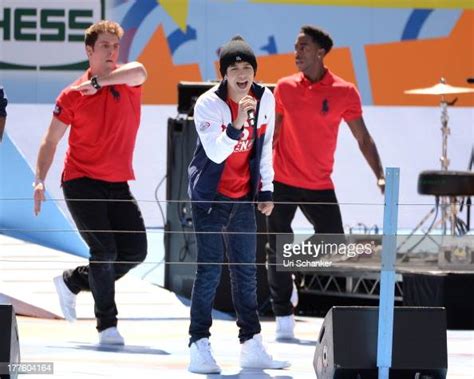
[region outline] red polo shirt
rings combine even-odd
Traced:
[[[314,190],[333,189],[334,187],[331,177],[339,127],[341,120],[349,121],[362,117],[362,112],[360,96],[353,84],[345,81],[328,71],[319,82],[311,83],[301,72],[279,80],[274,92],[276,103],[276,112],[283,116],[279,137],[274,150],[274,158],[275,181],[283,183],[291,186]]]
[[[134,179],[132,160],[136,137],[140,121],[141,101],[141,87],[132,87],[125,85],[104,86],[95,95],[85,96],[76,91],[72,91],[70,87],[81,83],[91,78],[89,70],[70,86],[63,90],[57,99],[53,115],[66,125],[70,125],[69,144],[64,164],[63,181],[81,177],[87,177],[112,182],[121,182]]]

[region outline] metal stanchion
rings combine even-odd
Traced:
[[[380,286],[380,298],[378,324],[377,363],[379,374],[379,379],[388,379],[392,360],[393,328],[394,304],[395,271],[394,267],[396,250],[396,241],[398,214],[399,182],[399,168],[387,168],[386,173],[386,183],[384,213],[383,236],[382,257]]]

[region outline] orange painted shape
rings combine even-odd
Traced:
[[[281,78],[295,73],[298,71],[295,63],[294,53],[290,53],[286,54],[280,54],[261,56],[257,57],[258,65],[256,78],[259,82],[270,83],[276,83]],[[357,85],[356,80],[355,71],[352,64],[352,60],[350,50],[349,48],[335,48],[325,57],[325,64],[334,73],[342,78]],[[219,76],[218,63],[217,61],[215,64],[216,71],[216,75]]]
[[[203,81],[201,76],[198,64],[174,65],[166,37],[162,25],[155,32],[142,53],[137,60],[141,62],[146,68],[148,73],[148,77],[143,89],[143,104],[177,104],[177,85],[179,81]]]
[[[408,95],[403,92],[409,89],[430,87],[438,83],[441,77],[445,78],[449,85],[474,88],[466,83],[466,78],[474,76],[474,56],[473,52],[474,40],[474,11],[464,11],[457,23],[450,36],[442,38],[398,42],[394,43],[366,46],[366,52],[374,105],[408,105],[427,106],[438,105],[440,101],[440,96],[426,95]],[[446,95],[448,101],[458,97],[456,105],[465,106],[474,106],[474,94]]]

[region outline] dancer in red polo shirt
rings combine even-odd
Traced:
[[[7,114],[6,109],[8,102],[7,98],[6,97],[2,86],[0,86],[0,143],[1,143],[5,126]]]
[[[324,58],[331,50],[333,42],[330,36],[325,32],[312,26],[303,26],[298,34],[295,46],[295,57],[299,73],[283,78],[278,81],[275,91],[276,111],[274,150],[274,168],[275,172],[274,193],[275,208],[269,219],[270,245],[267,258],[270,263],[276,263],[276,254],[283,252],[277,250],[275,233],[292,233],[291,224],[298,206],[313,226],[316,233],[330,234],[343,232],[342,220],[331,176],[333,168],[339,125],[342,119],[346,122],[357,141],[360,149],[377,179],[377,184],[383,193],[385,184],[383,169],[376,146],[367,129],[363,120],[360,96],[354,85],[334,75],[324,64]],[[293,284],[292,273],[277,271],[276,265],[268,265],[268,276],[273,308],[277,323],[276,338],[281,339],[294,338],[294,311],[291,299]],[[317,203],[331,203],[335,205],[321,204],[317,205],[299,204],[304,202]],[[289,202],[284,205],[277,202]]]
[[[38,155],[34,188],[35,214],[39,215],[45,191],[44,181],[53,160],[57,145],[70,126],[68,147],[62,177],[62,186],[68,208],[82,236],[90,248],[90,264],[66,271],[54,279],[62,310],[66,319],[73,322],[76,318],[75,305],[76,295],[81,291],[91,291],[95,301],[95,313],[100,344],[124,345],[124,340],[117,329],[117,310],[114,298],[115,292],[114,282],[146,258],[147,243],[143,219],[137,204],[130,191],[127,181],[134,179],[132,160],[136,137],[140,121],[141,87],[146,78],[146,70],[139,62],[132,62],[119,66],[117,62],[123,31],[119,24],[109,21],[101,21],[87,28],[85,35],[85,44],[90,67],[79,79],[62,91],[57,100],[51,123],[43,139]]]

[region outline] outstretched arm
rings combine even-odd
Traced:
[[[2,140],[3,134],[5,126],[7,114],[6,109],[8,102],[7,98],[5,96],[4,92],[3,87],[0,86],[0,143]]]
[[[3,134],[5,126],[6,121],[6,117],[4,117],[0,115],[0,143],[2,140]]]
[[[42,140],[37,159],[35,180],[34,185],[34,212],[37,216],[41,210],[41,203],[45,200],[44,195],[45,190],[44,181],[50,168],[59,142],[66,132],[68,126],[56,118],[53,117],[49,127]]]
[[[266,132],[264,138],[260,163],[261,187],[258,194],[258,203],[257,207],[260,212],[269,217],[274,207],[273,201],[272,201],[274,173],[273,166],[273,152],[272,148],[273,144],[275,129],[275,106],[273,97],[269,93],[270,101],[269,113],[264,112],[268,115],[268,119]]]
[[[147,77],[147,72],[144,66],[138,62],[130,62],[117,68],[107,75],[97,77],[97,83],[100,87],[123,84],[130,86],[138,86],[144,83]],[[88,80],[77,86],[71,87],[72,90],[78,91],[85,95],[92,95],[97,92],[97,88],[94,87],[92,81]]]
[[[385,181],[383,168],[380,157],[378,153],[377,148],[374,141],[368,131],[364,121],[362,117],[346,122],[357,141],[360,149],[362,153],[375,175],[377,179],[377,183],[382,193],[384,193],[385,187]]]

